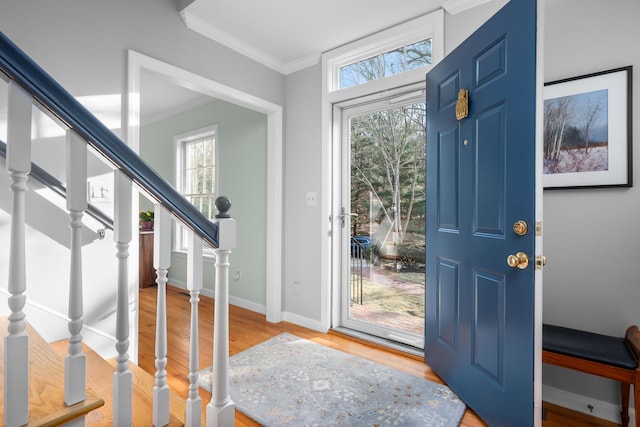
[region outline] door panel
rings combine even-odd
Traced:
[[[534,234],[535,208],[536,2],[531,0],[511,0],[507,5],[433,69],[427,76],[427,232],[425,360],[467,404],[492,426],[528,426],[534,423],[534,378],[535,238]],[[459,121],[456,117],[456,102],[460,88],[469,90],[469,116]],[[508,267],[507,257],[518,252],[525,252],[532,260],[526,269]],[[522,237],[513,232],[513,224],[519,220],[527,221],[530,231]]]

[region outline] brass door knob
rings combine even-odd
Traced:
[[[529,259],[526,253],[522,252],[518,252],[517,254],[513,255],[509,255],[507,258],[507,263],[511,268],[525,269],[529,266]]]

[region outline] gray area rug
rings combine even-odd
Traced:
[[[448,387],[303,339],[285,333],[257,345],[230,358],[230,394],[238,410],[265,426],[458,426],[466,408],[464,404]],[[210,391],[212,375],[210,367],[199,372],[199,385]]]

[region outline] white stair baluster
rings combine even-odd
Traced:
[[[129,327],[128,268],[129,254],[128,250],[132,237],[132,182],[130,178],[117,169],[114,173],[114,239],[117,248],[118,268],[118,275],[116,309],[116,348],[117,352],[115,372],[113,378],[113,425],[118,426],[132,425],[132,373],[129,368]]]
[[[157,203],[154,209],[154,266],[157,276],[157,295],[155,364],[156,368],[155,379],[155,385],[153,389],[153,425],[157,427],[167,425],[169,421],[169,388],[166,380],[167,350],[167,332],[166,287],[168,270],[170,266],[171,246],[171,217],[168,211]]]
[[[11,179],[11,189],[13,193],[11,220],[10,255],[8,286],[8,305],[11,311],[9,317],[8,334],[4,339],[4,426],[11,427],[23,425],[29,421],[28,394],[29,375],[28,358],[28,337],[25,331],[25,315],[23,311],[26,300],[26,267],[25,244],[25,192],[27,188],[26,182],[31,168],[31,129],[32,99],[25,91],[12,81],[9,86],[6,165]]]
[[[69,212],[71,232],[69,298],[68,314],[69,318],[68,328],[70,335],[68,341],[68,353],[65,358],[64,389],[64,404],[72,405],[86,399],[86,356],[82,350],[83,306],[82,260],[82,216],[87,207],[87,145],[73,130],[67,130],[66,158],[67,164],[67,208]]]
[[[215,288],[213,361],[213,379],[211,400],[206,409],[206,421],[207,427],[233,427],[235,422],[235,406],[230,396],[229,389],[229,316],[228,304],[229,296],[229,256],[236,243],[236,222],[227,213],[230,207],[229,199],[220,196],[216,201],[216,207],[219,212],[215,219],[218,226],[218,248],[214,250],[216,259]]]
[[[201,427],[202,404],[198,389],[199,351],[198,338],[199,340],[198,311],[199,295],[202,288],[203,278],[203,246],[202,239],[195,235],[193,231],[189,229],[188,234],[187,275],[187,287],[190,291],[191,315],[190,338],[189,371],[189,394],[186,404],[186,427]]]

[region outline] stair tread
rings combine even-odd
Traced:
[[[87,389],[87,400],[75,405],[68,406],[64,405],[64,359],[50,347],[48,343],[27,323],[25,329],[29,338],[29,406],[30,426],[58,425],[63,420],[71,420],[105,404],[104,400],[98,397],[92,389]],[[5,316],[0,321],[0,353],[4,354],[4,338],[7,334],[8,320]],[[4,357],[0,357],[0,372],[4,372]],[[4,399],[0,399],[0,413],[4,415]]]
[[[87,416],[87,425],[96,426],[111,426],[113,409],[112,400],[113,388],[113,377],[115,370],[115,360],[107,361],[85,344],[84,351],[87,357],[87,384],[105,399],[105,405]],[[152,391],[155,381],[154,377],[135,364],[130,363],[129,367],[132,373],[133,383],[133,426],[151,426],[152,412]],[[184,426],[185,403],[183,399],[171,392],[170,397],[170,421],[169,426]],[[52,348],[58,352],[66,352],[66,342],[60,342],[52,343]]]

